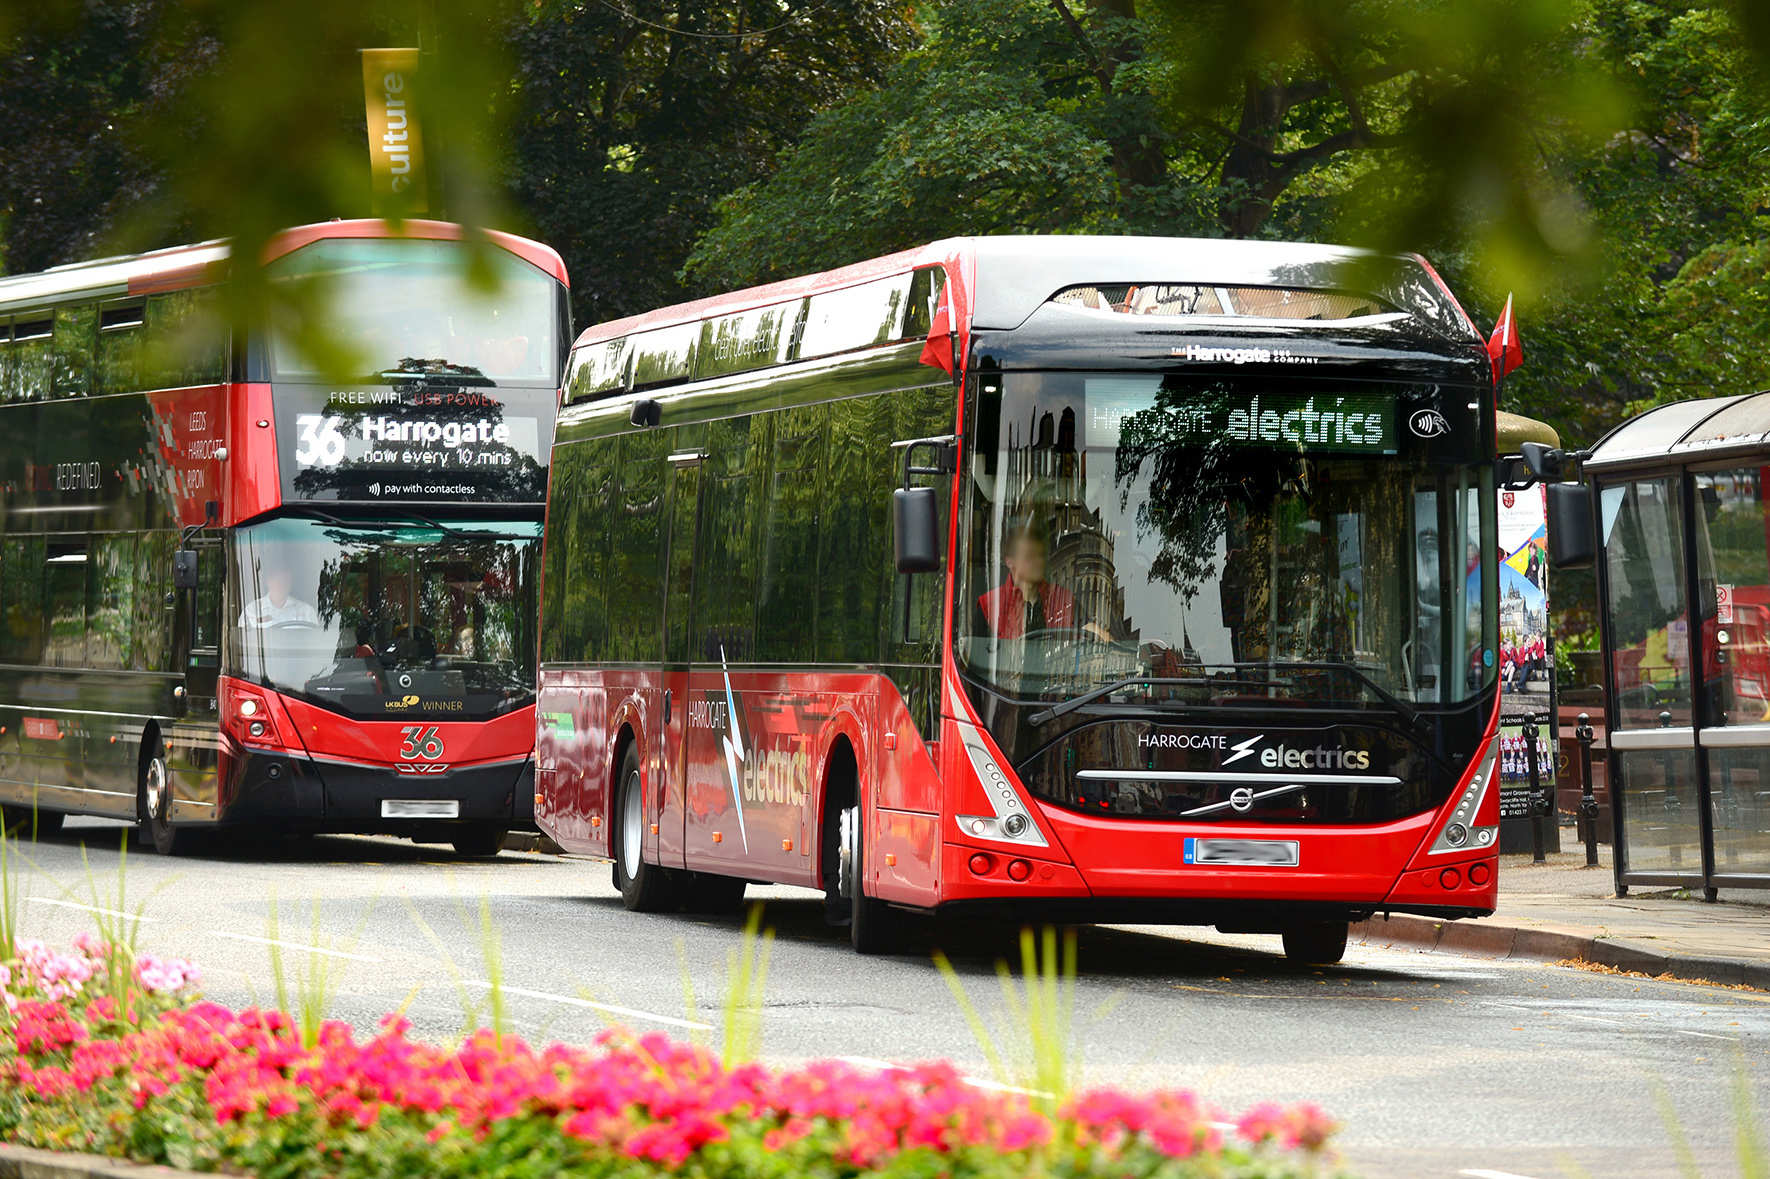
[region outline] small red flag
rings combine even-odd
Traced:
[[[1487,345],[1496,383],[1522,364],[1523,357],[1521,342],[1518,335],[1513,313],[1513,297],[1509,294],[1503,309]]]
[[[952,319],[947,289],[943,285],[931,322],[931,328],[920,356],[920,363],[938,367],[949,374],[953,374],[953,362],[951,342],[952,334]]]

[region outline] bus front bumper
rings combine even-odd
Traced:
[[[391,767],[329,761],[254,751],[235,761],[221,791],[220,822],[268,825],[299,832],[385,834],[444,840],[461,824],[528,829],[533,828],[533,760],[529,757],[450,769],[442,774],[402,775]]]

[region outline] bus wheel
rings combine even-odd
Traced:
[[[176,828],[170,824],[171,786],[162,743],[155,737],[141,765],[138,793],[138,810],[142,831],[157,853],[169,856],[188,854],[195,842],[195,833],[187,829]]]
[[[893,953],[900,947],[902,936],[900,915],[880,900],[866,896],[864,882],[864,839],[861,811],[858,804],[842,810],[840,819],[842,832],[842,860],[840,868],[840,883],[850,900],[849,934],[852,946],[857,952],[868,955]]]
[[[633,746],[629,745],[624,754],[618,779],[617,812],[619,819],[615,826],[613,879],[627,910],[639,912],[655,912],[673,908],[677,899],[675,883],[661,866],[646,863],[643,858],[643,834],[644,830],[643,789],[638,757]]]
[[[494,825],[476,825],[465,829],[450,842],[457,855],[468,858],[488,858],[497,856],[503,849],[508,832],[505,828]]]
[[[55,835],[61,831],[66,815],[62,812],[8,804],[0,808],[0,820],[7,835],[16,838],[36,839]]]
[[[742,908],[746,887],[745,880],[711,874],[693,873],[683,882],[681,890],[681,909],[690,913],[721,915],[735,913]]]
[[[1305,922],[1282,931],[1283,948],[1287,959],[1299,965],[1332,965],[1341,961],[1345,953],[1350,923],[1343,921]]]

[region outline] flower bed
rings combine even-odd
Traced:
[[[1225,1133],[1220,1119],[1190,1094],[1088,1091],[1047,1112],[1020,1096],[980,1091],[943,1063],[877,1073],[827,1061],[779,1071],[752,1064],[726,1069],[708,1050],[664,1037],[609,1031],[592,1047],[531,1047],[515,1037],[477,1031],[457,1047],[412,1041],[404,1021],[389,1016],[375,1036],[359,1039],[345,1023],[326,1023],[304,1037],[287,1014],[229,1009],[195,999],[196,972],[187,963],[140,958],[87,939],[63,954],[29,942],[0,972],[5,997],[0,1048],[0,1138],[31,1146],[106,1154],[188,1168],[284,1176],[599,1175],[796,1176],[1233,1176],[1268,1179],[1319,1174],[1331,1125],[1314,1107],[1259,1106]]]

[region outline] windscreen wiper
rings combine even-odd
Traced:
[[[1093,689],[1032,714],[1028,719],[1029,724],[1037,726],[1067,714],[1088,704],[1129,687],[1144,685],[1178,685],[1209,686],[1210,681],[1196,677],[1168,677],[1133,676]]]
[[[535,537],[511,533],[467,531],[450,526],[421,513],[407,509],[397,509],[398,514],[413,522],[438,530],[450,537],[462,541],[515,541],[536,539]]]
[[[435,529],[452,539],[465,542],[501,542],[533,540],[534,536],[500,532],[477,532],[458,529],[417,512],[398,508],[397,515],[407,522]],[[292,507],[292,512],[312,517],[336,526],[348,528],[380,528],[399,521],[383,517],[372,519],[348,519],[315,507],[301,505]]]
[[[489,386],[495,384],[474,366],[451,363],[442,358],[426,358],[404,357],[393,368],[385,369],[378,374],[382,380],[421,379],[436,377],[450,379],[451,383],[477,386],[482,385]]]
[[[1374,678],[1354,665],[1346,663],[1278,660],[1248,665],[1274,669],[1292,669],[1346,674],[1370,691],[1380,702],[1402,717],[1409,723],[1417,726],[1420,722],[1419,710],[1380,685]]]

